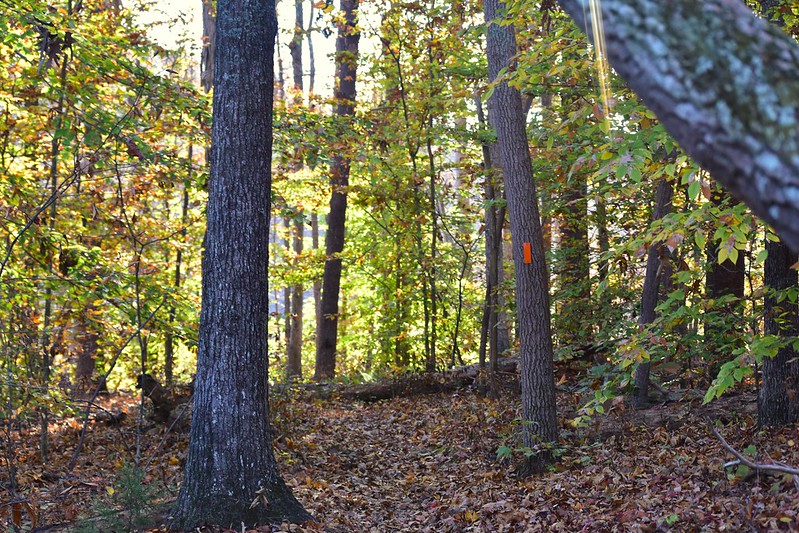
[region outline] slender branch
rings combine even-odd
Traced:
[[[720,434],[713,425],[709,421],[708,425],[711,432],[720,442],[723,447],[738,460],[734,462],[725,464],[725,466],[729,466],[737,464],[742,464],[756,471],[760,472],[776,474],[788,474],[799,477],[799,468],[792,467],[781,463],[775,462],[766,464],[754,462],[732,447]],[[797,482],[797,477],[793,480]]]

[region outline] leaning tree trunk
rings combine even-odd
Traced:
[[[344,248],[346,210],[350,163],[350,157],[338,151],[332,158],[331,171],[331,184],[332,188],[329,214],[327,220],[326,247],[326,260],[324,265],[320,320],[317,326],[317,342],[315,379],[319,380],[333,377],[335,373],[339,310],[339,293],[342,268],[342,261],[339,255]],[[343,14],[336,43],[336,87],[334,92],[335,108],[334,112],[343,122],[353,117],[356,95],[356,80],[359,33],[356,25],[358,0],[341,0],[341,10]]]
[[[521,428],[523,444],[535,451],[519,469],[524,475],[541,472],[552,458],[548,445],[556,441],[558,436],[547,272],[532,164],[527,140],[525,119],[520,92],[503,81],[496,85],[489,102],[489,120],[496,130],[502,171],[504,178],[516,276],[516,297],[519,327],[522,397],[522,416],[525,423]],[[501,14],[506,8],[505,3],[497,0],[484,0],[485,19],[488,25],[486,46],[490,81],[494,82],[502,71],[513,68],[512,61],[517,52],[514,26],[500,23]]]
[[[183,484],[174,510],[173,527],[187,531],[203,525],[249,525],[284,521],[301,522],[311,518],[281,479],[273,453],[268,408],[268,351],[267,347],[268,293],[268,241],[270,204],[273,77],[273,55],[277,26],[274,0],[218,0],[211,168],[209,184],[198,355],[191,434]]]
[[[792,249],[799,251],[799,115],[796,110],[799,87],[799,45],[787,35],[757,16],[740,0],[601,0],[608,59],[614,69],[656,114],[663,125],[686,151],[731,193],[744,202],[759,216],[771,224]],[[558,0],[584,31],[590,28],[590,0]]]

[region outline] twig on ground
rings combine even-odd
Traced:
[[[718,439],[722,446],[736,458],[736,461],[727,462],[723,467],[733,466],[741,464],[746,466],[757,472],[768,473],[776,475],[784,474],[788,474],[793,476],[794,485],[799,489],[799,468],[792,467],[778,462],[767,463],[767,464],[754,462],[735,449],[723,438],[710,421],[708,421],[708,425],[713,435]]]

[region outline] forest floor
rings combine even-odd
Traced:
[[[370,403],[337,399],[315,399],[305,392],[274,396],[276,454],[286,481],[319,523],[302,527],[276,526],[279,531],[383,532],[540,531],[774,531],[799,529],[799,482],[788,476],[757,475],[741,467],[723,468],[732,457],[708,430],[709,418],[735,449],[746,450],[759,462],[777,461],[799,466],[799,427],[793,426],[776,431],[755,429],[753,393],[739,393],[702,408],[699,400],[683,400],[636,412],[620,403],[582,429],[573,427],[568,420],[580,398],[563,392],[558,398],[562,421],[560,459],[550,472],[529,480],[514,476],[511,460],[496,457],[500,446],[514,447],[518,396],[490,399],[467,389],[456,393],[417,396]],[[136,489],[119,484],[119,470],[135,458],[139,398],[133,393],[114,393],[102,399],[103,409],[128,412],[128,418],[116,428],[98,420],[89,424],[84,446],[72,473],[67,470],[81,432],[80,417],[63,416],[51,422],[51,456],[45,466],[39,461],[39,434],[33,426],[2,436],[0,473],[0,528],[23,531],[112,531],[108,517],[132,523],[136,513],[115,511]],[[159,426],[144,433],[138,448],[145,471],[144,484],[154,490],[155,509],[165,509],[176,498],[188,437]],[[9,493],[7,454],[9,444],[16,457],[18,488],[14,499]],[[157,532],[165,514],[147,510]]]

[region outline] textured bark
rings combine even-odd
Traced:
[[[779,350],[776,358],[764,360],[762,380],[758,401],[758,420],[761,425],[781,426],[799,421],[799,354],[789,345]],[[765,241],[768,254],[764,267],[765,285],[772,290],[790,289],[798,284],[797,272],[790,267],[799,260],[799,255],[793,253],[781,242]],[[765,333],[789,337],[799,334],[799,306],[786,301],[777,302],[775,298],[767,294],[765,301]],[[761,13],[779,26],[784,26],[784,19],[773,9],[785,3],[781,0],[760,0]]]
[[[790,343],[779,350],[775,358],[766,358],[763,363],[763,372],[758,404],[758,420],[761,425],[778,426],[789,424],[799,421],[799,356]],[[768,253],[764,268],[765,284],[770,290],[783,290],[797,287],[797,271],[791,268],[799,259],[796,253],[792,253],[783,243],[767,241],[766,246]],[[796,304],[785,300],[778,302],[776,298],[769,294],[765,300],[765,333],[788,337],[799,335],[799,310]]]
[[[664,245],[656,242],[652,244],[648,252],[644,283],[641,300],[641,312],[639,318],[639,325],[643,327],[653,322],[656,317],[656,308],[663,283],[664,272],[670,273],[670,269],[665,269],[661,266],[669,260],[668,251]],[[671,183],[662,179],[658,184],[652,218],[656,221],[666,216],[671,210],[673,195],[673,188]],[[634,378],[636,393],[635,400],[638,405],[643,406],[648,403],[649,376],[651,363],[647,361],[640,364],[636,369]]]
[[[213,87],[214,76],[215,55],[216,41],[216,15],[213,0],[202,0],[203,12],[202,18],[203,28],[203,46],[201,54],[201,61],[200,65],[201,71],[201,85],[207,93]]]
[[[799,75],[799,46],[787,35],[757,16],[739,0],[601,0],[608,58],[614,69],[658,116],[659,120],[685,150],[740,200],[744,201],[756,214],[771,224],[792,249],[799,250]],[[558,0],[582,29],[591,32],[589,0]]]
[[[557,441],[558,437],[553,366],[548,283],[538,205],[520,92],[505,81],[497,84],[489,101],[489,121],[496,130],[506,194],[516,276],[516,299],[519,324],[522,400],[522,416],[526,423],[521,428],[523,444],[538,451],[527,460],[520,470],[524,474],[539,473],[552,458],[545,445]],[[484,8],[487,25],[487,50],[489,77],[492,83],[503,69],[512,68],[512,59],[516,54],[516,42],[513,26],[498,24],[499,14],[506,9],[504,2],[493,0],[484,0]],[[532,263],[524,263],[524,244],[531,245]]]
[[[218,8],[211,169],[209,184],[198,355],[191,434],[183,484],[173,515],[173,527],[186,530],[205,525],[232,527],[283,521],[302,522],[310,518],[280,477],[273,453],[268,410],[268,351],[267,347],[268,293],[268,241],[270,205],[272,129],[273,55],[277,26],[274,0],[218,0]]]
[[[344,247],[347,192],[349,178],[350,160],[347,155],[339,152],[333,157],[330,174],[332,190],[327,224],[326,243],[326,261],[324,267],[321,306],[321,315],[317,328],[317,342],[315,376],[317,380],[333,377],[335,373],[339,310],[339,293],[342,268],[342,262],[339,256]],[[335,105],[334,112],[342,121],[354,116],[358,47],[360,35],[356,25],[358,0],[341,0],[341,8],[343,19],[339,26],[336,48],[336,86],[334,91]]]

